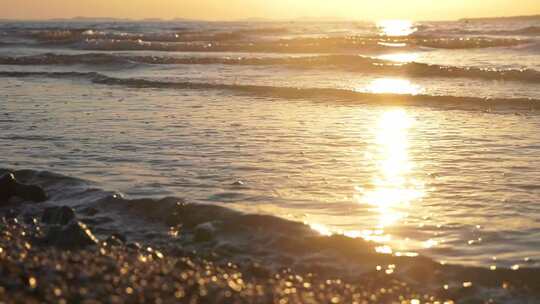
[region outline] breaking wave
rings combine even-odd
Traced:
[[[528,43],[526,40],[506,38],[436,38],[418,37],[392,38],[349,36],[345,37],[331,37],[301,38],[270,40],[261,40],[203,41],[175,42],[149,41],[141,39],[133,40],[103,39],[89,39],[79,42],[76,47],[87,50],[126,51],[131,50],[144,50],[178,52],[227,52],[292,53],[325,53],[369,51],[371,52],[389,50],[398,48],[402,50],[411,50],[423,47],[446,49],[467,49],[515,46]]]
[[[425,77],[472,78],[491,80],[505,80],[540,83],[540,72],[532,69],[512,69],[500,70],[484,68],[446,66],[413,62],[409,63],[400,63],[367,57],[352,55],[332,55],[297,57],[178,57],[156,56],[135,56],[98,53],[92,53],[73,55],[67,55],[48,53],[43,55],[12,57],[0,57],[0,65],[74,65],[78,64],[97,65],[120,65],[145,64],[186,64],[197,65],[216,64],[229,65],[280,66],[307,69],[334,69],[354,72],[369,73],[392,76]]]
[[[78,78],[90,81],[95,84],[123,86],[137,88],[208,90],[210,89],[228,91],[238,94],[274,98],[311,100],[327,102],[331,101],[336,103],[343,102],[350,104],[418,105],[463,109],[496,110],[531,110],[540,108],[540,100],[525,98],[501,98],[495,99],[471,97],[395,94],[357,92],[352,90],[330,88],[303,88],[233,84],[190,82],[175,82],[130,78],[117,78],[94,72],[39,72],[1,71],[0,77],[37,77],[60,78]]]
[[[79,28],[75,29],[52,28],[41,30],[13,30],[5,32],[10,36],[31,39],[38,45],[59,46],[88,50],[119,51],[141,51],[146,50],[176,52],[256,52],[293,53],[325,53],[371,51],[381,51],[398,48],[403,49],[433,48],[444,49],[470,49],[494,47],[507,47],[525,44],[531,42],[525,39],[502,37],[495,38],[489,37],[463,37],[447,36],[413,35],[405,37],[383,37],[376,35],[358,35],[303,37],[305,36],[284,37],[288,30],[284,28],[267,28],[243,29],[232,31],[200,31],[186,30],[145,33],[122,32],[106,30]],[[528,28],[527,32],[535,32],[536,28]]]
[[[528,26],[523,28],[508,30],[465,30],[461,28],[455,28],[445,31],[446,34],[453,33],[451,34],[466,35],[484,35],[507,36],[536,36],[540,35],[540,26]],[[433,34],[428,30],[425,32],[428,33]]]

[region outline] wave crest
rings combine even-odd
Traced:
[[[65,55],[48,53],[43,55],[15,57],[0,57],[0,65],[74,65],[78,64],[97,65],[119,65],[146,64],[189,64],[196,65],[217,64],[228,65],[281,66],[306,69],[327,69],[331,68],[345,71],[377,74],[389,76],[426,77],[475,78],[491,80],[505,80],[540,83],[540,72],[532,69],[511,69],[503,70],[476,68],[467,68],[437,65],[413,62],[409,63],[399,63],[367,57],[352,55],[327,55],[319,56],[270,58],[258,57],[190,57],[144,56],[134,56],[94,53],[74,55]]]
[[[267,28],[241,29],[228,31],[218,30],[184,30],[143,33],[139,32],[122,32],[111,30],[99,30],[80,28],[73,29],[57,28],[52,28],[40,30],[18,30],[6,32],[11,36],[29,38],[35,40],[38,44],[67,46],[80,49],[114,51],[126,50],[137,51],[147,50],[177,52],[263,52],[286,53],[323,53],[373,51],[380,51],[394,48],[407,49],[428,48],[451,49],[470,49],[494,47],[506,47],[524,44],[529,42],[528,40],[504,37],[495,38],[487,37],[457,37],[450,35],[440,35],[434,36],[427,33],[401,37],[383,37],[376,35],[352,35],[312,37],[296,36],[285,38],[282,34],[289,33],[287,28]],[[538,28],[532,27],[523,30],[530,34],[536,32]]]
[[[264,97],[290,99],[310,100],[328,102],[353,104],[410,105],[427,106],[473,110],[523,110],[528,111],[540,109],[540,100],[525,98],[491,99],[472,97],[417,95],[374,93],[366,93],[343,89],[327,88],[303,88],[247,85],[193,82],[173,82],[131,78],[117,78],[94,72],[12,72],[4,71],[0,73],[0,77],[38,77],[61,78],[80,78],[88,80],[96,84],[107,85],[115,85],[136,88],[207,90],[209,89],[229,91],[239,94]]]

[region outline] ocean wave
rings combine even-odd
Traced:
[[[474,110],[535,110],[540,109],[540,100],[525,98],[485,98],[473,97],[421,95],[374,93],[359,92],[345,89],[329,88],[303,88],[232,84],[192,82],[174,82],[144,79],[111,77],[97,72],[36,72],[0,71],[0,77],[37,77],[60,78],[79,78],[88,80],[96,84],[122,86],[136,88],[208,90],[216,90],[229,91],[237,94],[262,97],[290,99],[297,99],[337,103],[358,104],[401,105],[412,105]]]
[[[117,192],[101,190],[93,183],[46,171],[20,170],[14,172],[17,179],[24,183],[41,185],[50,197],[46,204],[71,206],[85,222],[92,224],[99,235],[100,226],[124,228],[119,233],[126,235],[130,239],[142,240],[148,243],[157,241],[161,238],[170,242],[170,229],[182,235],[173,235],[173,240],[186,249],[200,250],[209,246],[223,258],[230,259],[233,254],[239,259],[263,259],[277,269],[284,266],[284,261],[297,269],[307,267],[302,264],[302,260],[310,258],[325,266],[322,270],[338,274],[345,269],[339,263],[348,264],[346,260],[356,259],[360,261],[361,257],[373,259],[368,269],[365,262],[355,268],[356,274],[349,270],[348,275],[353,276],[375,269],[375,263],[380,263],[393,257],[376,254],[375,244],[359,239],[355,239],[337,235],[331,237],[323,236],[303,223],[290,221],[270,215],[242,213],[222,206],[192,203],[186,203],[182,198],[168,197],[159,199],[153,198],[127,199]],[[140,225],[142,220],[157,231],[153,231],[151,238],[143,231],[138,230],[133,226]],[[0,168],[0,176],[9,170]],[[23,209],[31,206],[20,204],[18,208]],[[429,259],[417,258],[422,261]]]
[[[520,46],[515,50],[521,51],[525,53],[534,54],[539,54],[540,52],[540,42],[535,42],[537,43],[532,43]]]
[[[522,39],[473,37],[461,38],[434,38],[420,37],[392,38],[349,36],[343,37],[296,38],[275,40],[227,41],[216,41],[200,42],[194,41],[170,43],[170,42],[138,40],[98,39],[88,39],[80,42],[76,47],[87,50],[100,50],[115,51],[142,50],[188,52],[260,52],[283,53],[331,53],[369,51],[373,52],[399,48],[400,50],[415,49],[423,47],[443,49],[471,49],[495,47],[507,47],[520,45],[530,42]]]
[[[67,30],[65,31],[57,31],[39,32],[30,36],[42,42],[49,43],[70,43],[82,41],[86,41],[95,39],[125,41],[135,41],[158,42],[185,42],[208,41],[218,41],[237,40],[243,38],[243,32],[221,32],[217,33],[207,32],[175,32],[153,33],[147,33],[111,32],[88,30]]]
[[[42,43],[49,44],[67,44],[99,39],[102,40],[160,42],[192,42],[205,41],[214,42],[234,40],[241,40],[250,37],[258,37],[270,35],[284,34],[289,31],[285,28],[280,27],[240,29],[227,31],[221,31],[213,29],[203,30],[197,30],[186,28],[176,28],[173,30],[164,30],[160,32],[147,32],[147,33],[128,31],[123,31],[107,29],[69,28],[52,28],[36,30],[32,30],[18,29],[5,32],[11,34],[34,39]]]
[[[484,31],[483,33],[491,35],[516,35],[531,36],[535,36],[540,35],[540,26],[529,26],[525,27],[513,30],[508,30]]]
[[[332,55],[297,57],[180,57],[154,56],[138,56],[118,55],[99,53],[93,53],[73,55],[67,55],[48,53],[39,55],[15,57],[0,57],[0,65],[74,65],[78,64],[97,65],[165,64],[187,64],[198,65],[217,64],[228,65],[281,66],[306,69],[334,69],[352,72],[370,73],[389,76],[426,77],[475,78],[491,80],[505,80],[540,83],[540,72],[532,69],[510,69],[502,70],[478,68],[468,68],[437,65],[413,62],[409,63],[400,63],[367,57],[352,55]]]
[[[429,38],[417,37],[414,43],[420,46],[441,49],[476,49],[496,47],[511,47],[530,43],[530,41],[528,40],[512,38],[499,38],[477,37],[466,37],[444,38]]]
[[[540,26],[531,26],[527,27],[517,30],[513,31],[516,33],[528,35],[540,35]]]
[[[357,238],[352,238],[341,235],[323,235],[311,229],[309,225],[263,214],[248,214],[217,205],[186,203],[183,199],[172,197],[159,199],[151,198],[127,199],[118,193],[102,190],[93,183],[51,172],[31,170],[10,171],[22,182],[41,185],[49,195],[49,200],[41,205],[19,203],[13,206],[20,213],[39,213],[36,209],[60,205],[74,208],[79,218],[97,232],[104,231],[103,237],[114,231],[130,240],[139,240],[152,246],[167,245],[169,249],[176,247],[178,252],[206,252],[215,260],[226,263],[232,261],[236,263],[256,262],[271,270],[290,269],[316,275],[356,280],[366,276],[401,279],[424,286],[435,291],[465,293],[451,295],[461,298],[488,291],[492,288],[499,288],[504,284],[508,287],[527,291],[522,297],[538,296],[540,292],[536,280],[540,270],[535,268],[523,268],[516,270],[500,268],[493,270],[485,268],[444,265],[422,256],[402,256],[398,254],[381,254],[376,252],[376,244]],[[475,288],[463,290],[463,282]],[[0,175],[6,173],[8,169],[0,169]],[[443,283],[448,286],[442,290]]]
[[[76,29],[53,28],[40,30],[22,30],[6,31],[11,36],[34,39],[38,44],[49,45],[57,45],[88,50],[147,50],[177,52],[264,52],[287,53],[328,53],[343,52],[376,51],[386,50],[390,48],[413,49],[424,47],[444,49],[470,49],[494,47],[506,47],[519,45],[530,42],[524,39],[508,38],[435,36],[425,35],[413,35],[405,37],[390,37],[374,35],[355,35],[312,37],[294,36],[284,39],[282,34],[287,34],[288,28],[264,28],[242,29],[226,31],[214,30],[200,30],[168,31],[144,33],[138,32],[122,32],[107,30],[76,28]]]
[[[330,53],[368,51],[382,51],[397,46],[403,49],[414,49],[414,46],[387,43],[375,38],[366,38],[347,37],[343,38],[304,38],[273,40],[262,40],[204,41],[174,42],[174,43],[158,41],[134,40],[94,39],[82,41],[74,47],[85,50],[116,51],[152,51],[175,52],[242,52],[265,53]]]
[[[540,35],[540,26],[527,26],[522,28],[507,30],[498,30],[486,29],[482,30],[474,29],[465,29],[458,27],[449,29],[441,30],[436,30],[428,29],[424,32],[419,32],[419,34],[429,34],[433,35],[437,34],[442,35],[452,35],[450,34],[459,35],[484,35],[507,36],[536,36]]]
[[[11,57],[13,56],[0,57],[0,64],[3,65],[72,65],[80,64],[99,65],[122,64],[126,64],[133,60],[128,57],[125,57],[108,54],[98,53],[75,55],[68,55],[49,53],[27,56]]]

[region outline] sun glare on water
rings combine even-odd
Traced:
[[[376,24],[382,36],[400,37],[404,36],[408,36],[412,34],[417,31],[417,29],[412,21],[408,20],[381,20]]]
[[[413,121],[403,109],[386,112],[380,117],[376,135],[377,149],[375,159],[378,171],[373,178],[372,185],[372,189],[366,189],[361,191],[360,203],[363,203],[377,207],[380,214],[379,228],[383,228],[394,223],[404,216],[393,208],[396,207],[406,207],[413,201],[422,197],[424,192],[421,189],[421,184],[409,178],[409,174],[415,165],[409,160],[408,153],[408,131]]]
[[[336,233],[355,238],[358,237],[381,244],[376,249],[378,253],[412,256],[416,257],[417,253],[407,251],[415,248],[409,248],[411,244],[406,244],[401,240],[394,240],[388,229],[395,227],[409,216],[410,209],[425,196],[424,182],[415,177],[415,162],[408,156],[411,142],[410,131],[416,120],[404,109],[398,108],[383,112],[375,121],[373,130],[374,142],[366,152],[366,164],[374,169],[371,179],[364,184],[357,185],[353,196],[356,203],[367,207],[370,213],[373,213],[375,219],[373,226],[363,230],[353,231],[335,231],[324,225],[309,223],[310,227],[322,235],[328,236]]]
[[[393,225],[408,216],[407,212],[415,201],[422,199],[425,195],[423,182],[413,177],[414,164],[409,157],[409,130],[415,121],[404,109],[395,109],[383,113],[378,120],[378,124],[375,130],[376,144],[369,159],[375,165],[376,171],[373,176],[371,185],[367,187],[357,187],[357,202],[371,207],[378,215],[378,225],[374,230],[379,231],[384,240],[391,240],[391,237],[384,232],[385,228]],[[384,253],[392,250],[386,249]]]
[[[408,63],[417,61],[420,56],[418,53],[394,53],[390,54],[386,54],[378,56],[377,58],[390,61],[401,63]]]
[[[414,84],[410,81],[406,79],[396,78],[388,78],[379,78],[374,80],[367,86],[366,90],[367,92],[381,94],[381,93],[400,94],[407,94],[416,95],[422,93],[422,88],[418,85]]]

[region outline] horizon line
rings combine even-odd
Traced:
[[[405,18],[397,18],[367,19],[355,19],[331,16],[321,16],[317,17],[313,16],[303,16],[291,18],[275,18],[253,17],[249,17],[233,19],[213,19],[178,17],[170,18],[151,17],[145,18],[113,17],[78,16],[68,17],[34,18],[10,18],[0,17],[0,21],[20,22],[31,21],[65,21],[90,20],[98,21],[101,20],[128,21],[160,21],[167,22],[181,20],[185,22],[247,22],[251,21],[266,22],[300,22],[305,21],[318,22],[373,22],[379,20],[410,20],[420,22],[432,22],[437,21],[441,22],[448,21],[473,20],[498,19],[540,18],[540,14],[534,14],[532,15],[502,15],[479,17],[465,17],[453,19],[416,20]]]

